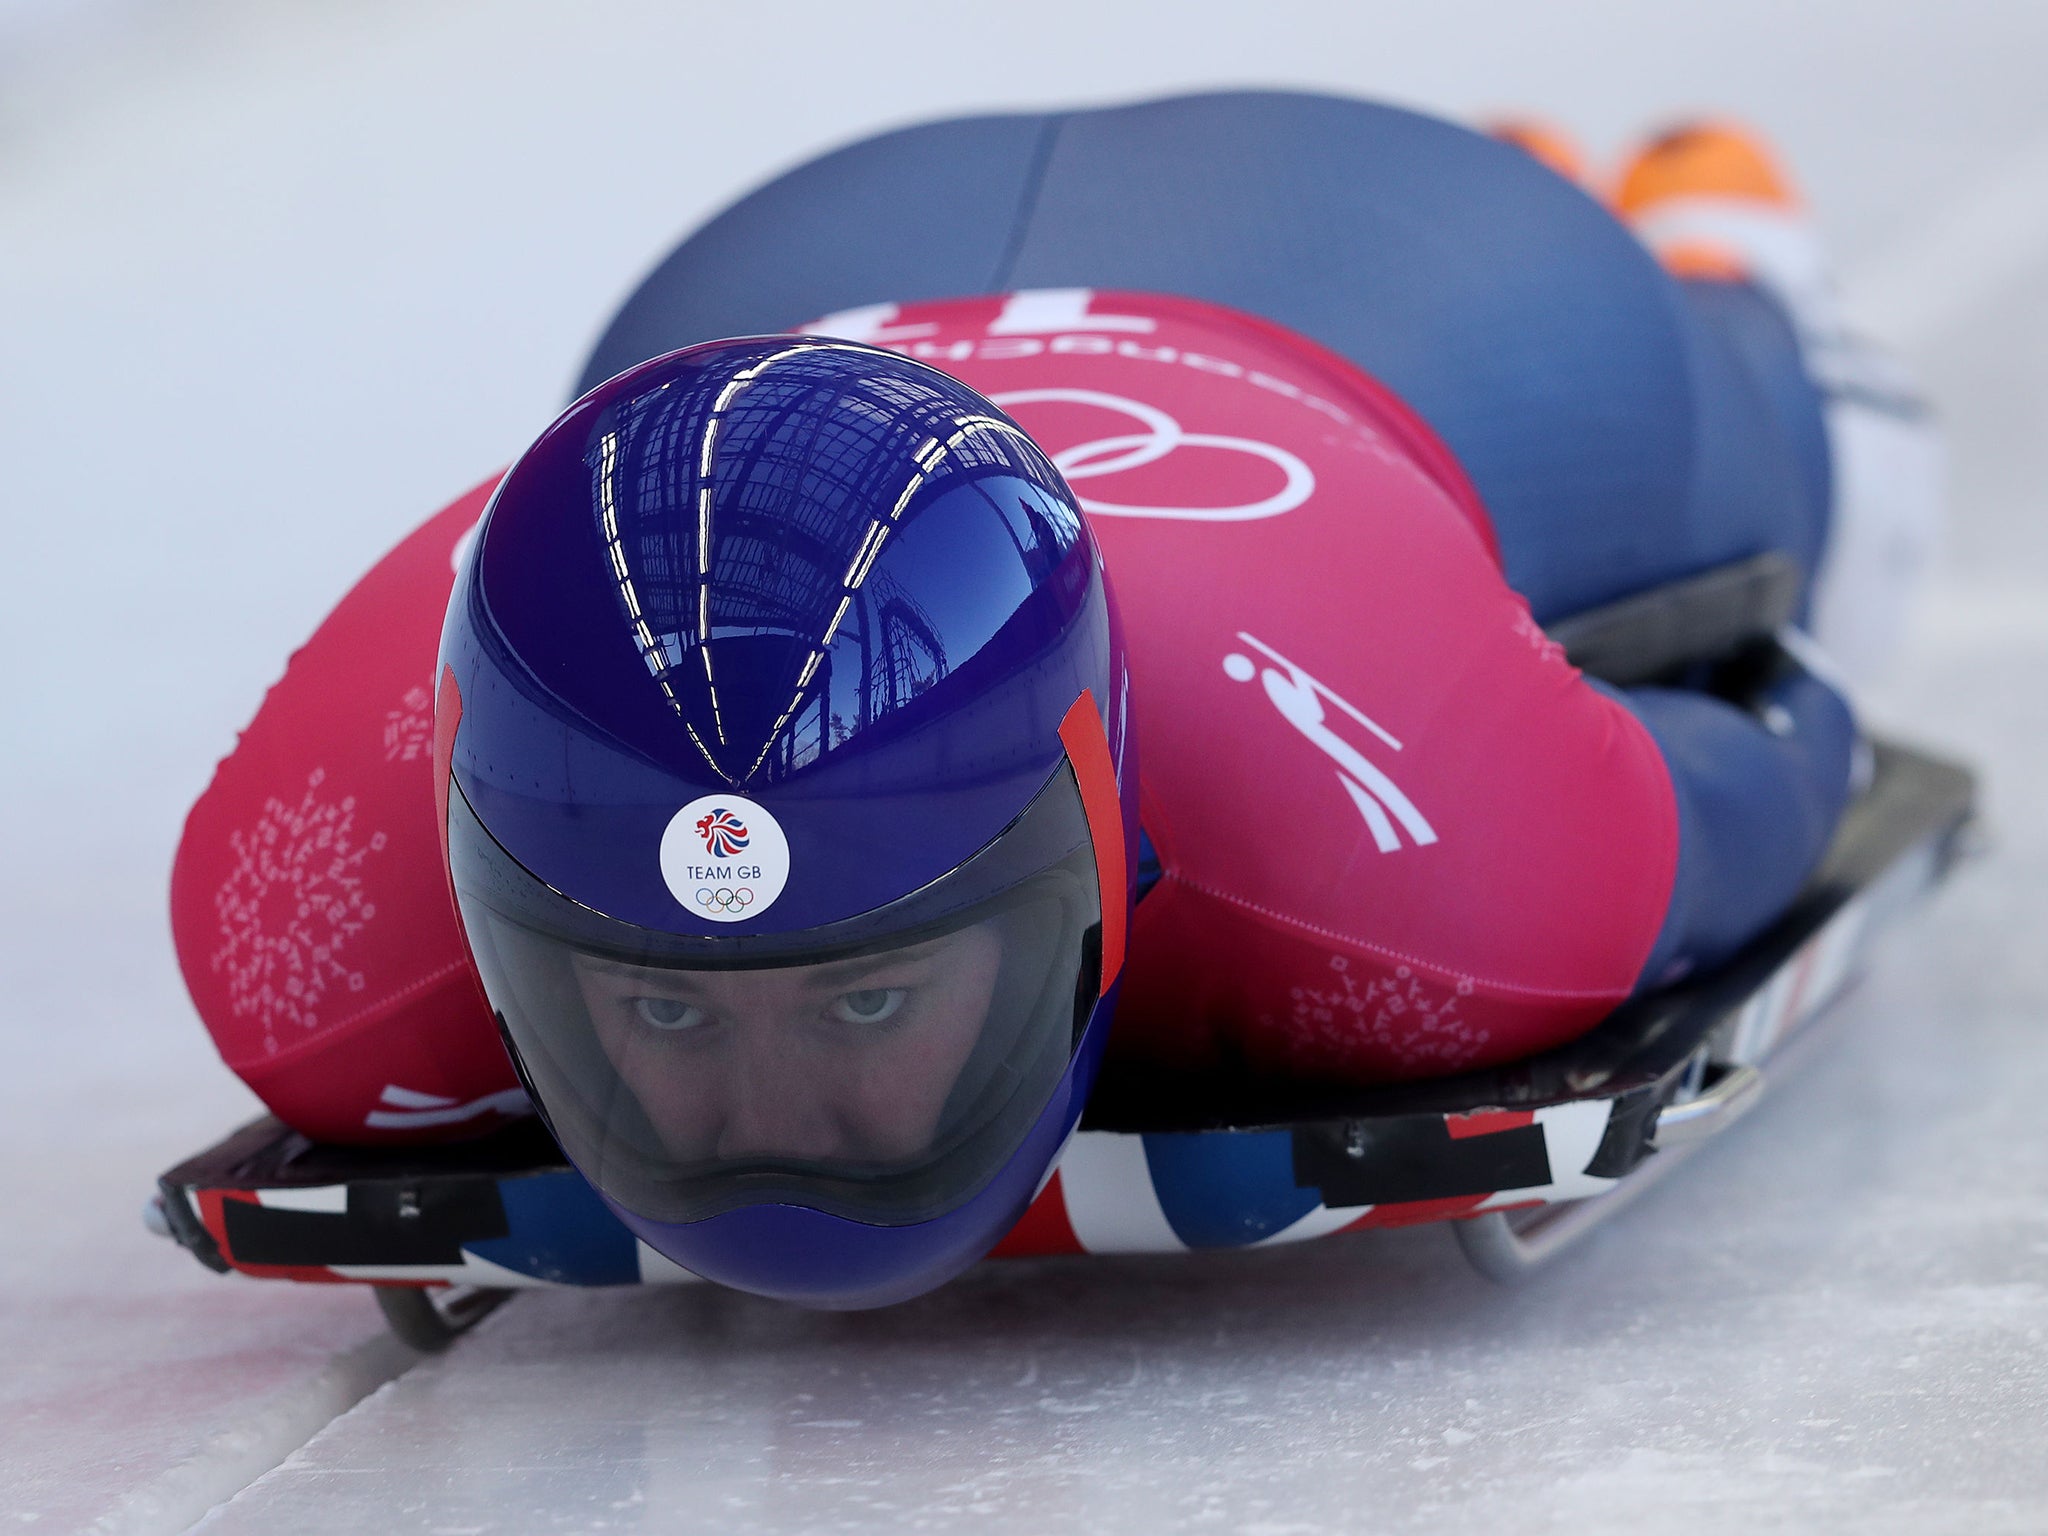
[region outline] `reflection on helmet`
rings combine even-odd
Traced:
[[[1100,568],[1070,492],[1028,438],[977,395],[930,369],[876,349],[778,338],[697,347],[620,376],[581,401],[508,473],[456,589],[443,646],[450,867],[473,955],[520,1071],[568,1156],[648,1243],[711,1278],[826,1305],[873,1304],[926,1290],[983,1253],[1017,1216],[1077,1118],[1100,1047],[1130,886],[1124,851],[1133,779],[1123,737],[1123,672]]]

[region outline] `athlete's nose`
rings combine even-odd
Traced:
[[[755,1156],[821,1158],[842,1151],[840,1120],[832,1105],[833,1083],[816,1075],[815,1067],[789,1050],[777,1027],[743,1029],[729,1074],[727,1101],[715,1151],[721,1159]]]

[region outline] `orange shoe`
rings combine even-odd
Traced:
[[[1831,291],[1816,232],[1802,196],[1761,136],[1726,120],[1703,120],[1676,127],[1650,140],[1626,162],[1615,183],[1611,206],[1674,275],[1692,279],[1752,280],[1774,291],[1804,329],[1830,328],[1833,315]]]
[[[1632,222],[1672,199],[1724,199],[1778,208],[1789,214],[1802,211],[1803,201],[1762,139],[1737,124],[1708,120],[1679,126],[1649,141],[1625,165],[1616,183],[1612,205],[1619,216]]]
[[[1798,328],[1808,370],[1822,386],[1832,469],[1833,507],[1806,630],[1857,685],[1883,677],[1943,517],[1942,457],[1938,431],[1905,371],[1841,323],[1813,220],[1798,190],[1766,144],[1754,133],[1725,121],[1702,121],[1677,128],[1646,143],[1626,165],[1615,183],[1612,206],[1673,274],[1690,278],[1749,278],[1778,297]]]
[[[1529,115],[1491,120],[1484,125],[1484,131],[1492,138],[1519,148],[1558,174],[1590,191],[1594,186],[1594,178],[1583,150],[1572,136],[1556,124]]]

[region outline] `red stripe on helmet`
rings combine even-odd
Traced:
[[[1091,690],[1084,689],[1064,717],[1058,732],[1076,776],[1096,855],[1102,922],[1102,987],[1106,990],[1120,972],[1125,950],[1129,877],[1122,808],[1115,767],[1101,716]]]
[[[448,815],[453,748],[463,706],[458,682],[451,666],[444,665],[436,692],[434,711],[433,770],[436,802],[436,822],[439,832],[443,864],[446,869],[449,855]]]

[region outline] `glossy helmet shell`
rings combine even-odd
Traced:
[[[1123,653],[1100,560],[1072,492],[1029,438],[984,398],[940,372],[887,351],[825,338],[774,337],[711,342],[651,361],[603,384],[572,406],[506,474],[453,591],[439,665],[437,784],[521,870],[584,913],[731,956],[798,952],[812,931],[837,932],[933,886],[997,843],[1063,768],[1078,782],[1101,885],[1100,961],[1064,1078],[1011,1157],[965,1203],[928,1220],[880,1226],[792,1203],[760,1204],[685,1222],[652,1220],[598,1188],[649,1245],[713,1280],[823,1306],[873,1305],[925,1291],[984,1254],[1024,1209],[1076,1123],[1103,1044],[1129,909],[1137,814]],[[658,849],[680,808],[721,793],[769,810],[787,841],[789,878],[777,896],[737,919],[707,920],[666,877]]]

